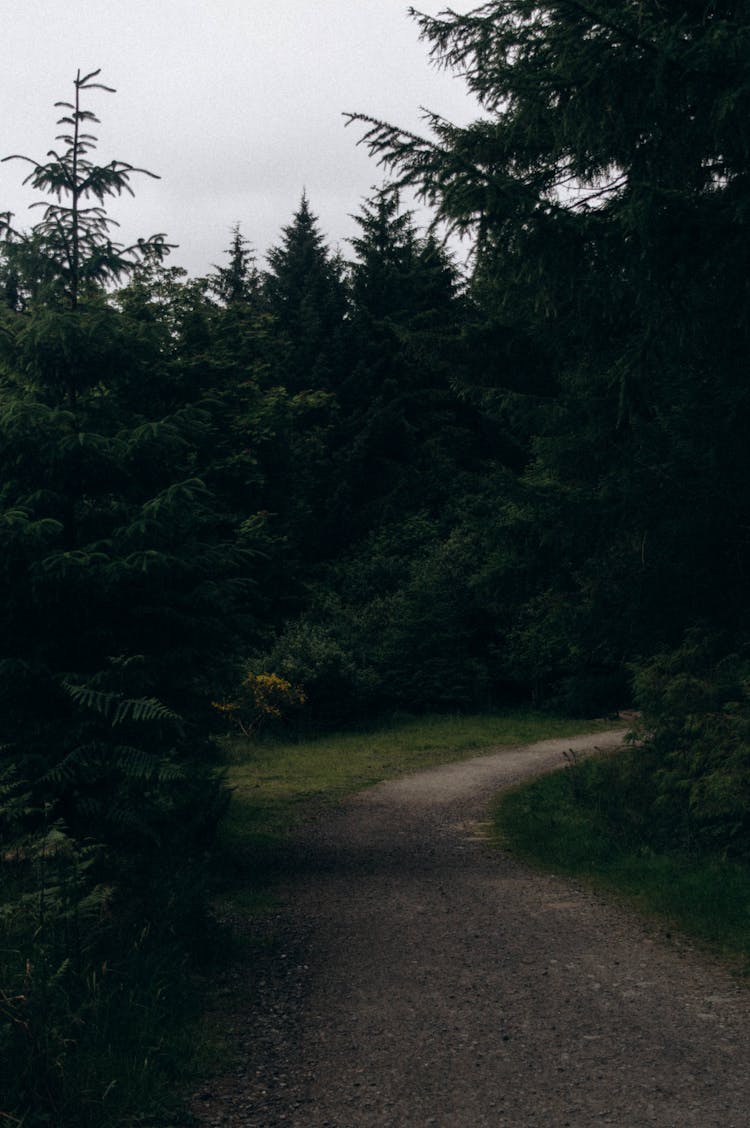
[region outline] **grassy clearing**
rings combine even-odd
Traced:
[[[750,865],[717,857],[665,853],[647,845],[647,829],[639,823],[637,809],[631,808],[621,779],[629,753],[596,757],[514,789],[500,797],[495,812],[495,828],[502,844],[528,860],[560,873],[581,878],[622,897],[639,910],[657,917],[665,928],[674,927],[708,945],[712,951],[739,963],[746,975],[750,969]]]
[[[296,822],[366,786],[419,769],[472,757],[499,745],[515,745],[553,737],[574,735],[584,730],[599,731],[613,726],[611,722],[573,720],[521,711],[465,716],[431,716],[404,720],[385,727],[338,733],[301,741],[227,739],[228,780],[233,790],[232,804],[223,831],[224,858],[242,869],[242,889],[236,888],[232,897],[236,906],[261,911],[268,901],[261,888],[284,864],[284,839]],[[252,879],[248,886],[248,870]]]

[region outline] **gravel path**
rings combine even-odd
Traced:
[[[205,1126],[329,1128],[579,1128],[606,1124],[622,1128],[748,1128],[750,1118],[750,995],[742,984],[682,940],[651,929],[625,911],[569,881],[537,873],[482,840],[481,825],[489,799],[499,788],[561,763],[563,751],[616,746],[623,737],[620,732],[530,745],[419,773],[360,792],[327,818],[303,829],[284,891],[285,908],[271,923],[263,957],[229,975],[223,1007],[230,1012],[238,1054],[232,1071],[195,1096],[196,1121]]]

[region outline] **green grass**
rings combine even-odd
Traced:
[[[521,710],[512,712],[463,716],[427,716],[360,731],[341,732],[301,741],[226,739],[228,779],[233,792],[231,807],[223,829],[222,842],[225,863],[240,865],[232,902],[241,901],[249,911],[261,910],[268,900],[258,890],[284,866],[284,841],[295,823],[369,785],[433,765],[469,758],[499,745],[517,745],[543,739],[611,728],[613,722],[573,720]]]
[[[70,907],[57,901],[53,877],[46,889],[31,884],[31,874],[5,888],[0,921],[0,1055],[0,1124],[14,1128],[44,1128],[51,1125],[74,1125],[78,1128],[120,1128],[125,1124],[184,1125],[184,1111],[177,1087],[188,1077],[200,1076],[208,1059],[195,1035],[201,1021],[200,1003],[184,948],[164,931],[152,939],[146,925],[134,935],[126,928],[105,937],[96,934],[79,901],[72,929]],[[45,895],[53,907],[46,913],[39,908]]]
[[[286,844],[293,829],[304,819],[320,816],[345,797],[369,785],[431,766],[467,759],[502,746],[514,746],[545,739],[616,728],[616,722],[574,720],[521,710],[512,712],[463,716],[428,716],[355,731],[342,732],[296,741],[226,738],[223,747],[233,802],[222,827],[217,872],[220,916],[223,909],[230,919],[244,918],[256,923],[276,909],[275,884],[284,873],[289,856]],[[253,944],[272,942],[273,918],[258,929],[238,930],[230,946],[237,957],[253,959]],[[220,1048],[216,1068],[231,1054],[231,1047],[217,1030],[214,1036]]]
[[[639,819],[637,798],[622,787],[620,759],[628,758],[626,754],[596,757],[514,789],[498,798],[494,818],[499,841],[518,855],[555,872],[579,878],[614,893],[640,911],[655,918],[665,930],[676,928],[742,967],[746,974],[750,966],[750,865],[713,856],[695,856],[657,851],[646,844],[649,829]]]

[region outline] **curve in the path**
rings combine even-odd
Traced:
[[[485,843],[478,830],[490,798],[500,787],[561,764],[561,753],[617,746],[622,732],[528,745],[371,787],[301,834],[294,876],[289,879],[282,945],[260,983],[258,1010],[244,1018],[247,1054],[204,1123],[254,1126],[293,1125],[297,1128],[581,1128],[607,1124],[623,1128],[747,1128],[750,1123],[750,998],[744,986],[681,941],[657,934],[623,910],[568,881],[538,873]]]

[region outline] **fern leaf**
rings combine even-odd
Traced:
[[[154,698],[126,698],[121,694],[113,691],[105,692],[86,685],[74,684],[64,680],[63,687],[77,704],[93,710],[111,721],[112,725],[118,725],[131,718],[137,722],[160,721],[169,721],[181,727],[183,722],[181,716]]]

